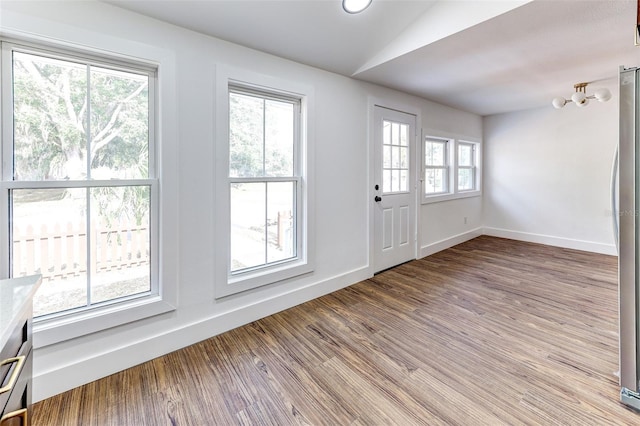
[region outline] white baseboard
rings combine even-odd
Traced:
[[[283,294],[278,294],[232,311],[209,317],[193,323],[185,324],[161,334],[125,346],[112,348],[102,353],[83,359],[72,360],[66,365],[40,372],[34,370],[32,402],[36,402],[142,363],[230,330],[343,288],[371,277],[370,267],[366,266]]]
[[[484,227],[481,234],[492,236],[542,244],[553,246],[573,249],[617,256],[616,245],[559,237],[547,235],[508,230],[504,229],[488,227]]]
[[[471,230],[451,237],[446,239],[442,240],[420,247],[419,254],[419,258],[425,257],[446,249],[462,243],[482,235],[482,228],[476,228]]]

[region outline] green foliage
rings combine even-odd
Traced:
[[[257,96],[250,96],[242,94],[232,93],[229,100],[230,104],[230,176],[237,177],[288,176],[293,175],[293,105],[287,102],[267,100]]]
[[[23,53],[14,52],[13,70],[14,126],[14,149],[15,179],[32,181],[53,180],[86,180],[89,171],[91,179],[148,178],[149,155],[149,97],[147,76],[129,73]],[[133,218],[138,222],[148,215],[149,197],[147,186],[146,187],[104,188],[94,191],[101,215],[108,221],[115,221],[122,217]]]

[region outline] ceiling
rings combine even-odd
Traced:
[[[570,97],[576,82],[591,82],[587,93],[600,86],[615,87],[619,65],[640,66],[640,48],[634,45],[637,0],[375,0],[362,14],[350,15],[342,12],[340,0],[104,0],[114,5],[225,40],[333,72],[404,91],[450,106],[483,115],[547,106],[554,96]]]

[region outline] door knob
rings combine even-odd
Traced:
[[[379,196],[375,196],[374,200],[376,201],[374,202],[379,202],[383,199]]]

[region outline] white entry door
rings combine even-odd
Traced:
[[[374,206],[374,273],[416,258],[416,228],[415,163],[414,159],[416,143],[416,116],[377,106],[374,112],[374,179],[371,200]]]

